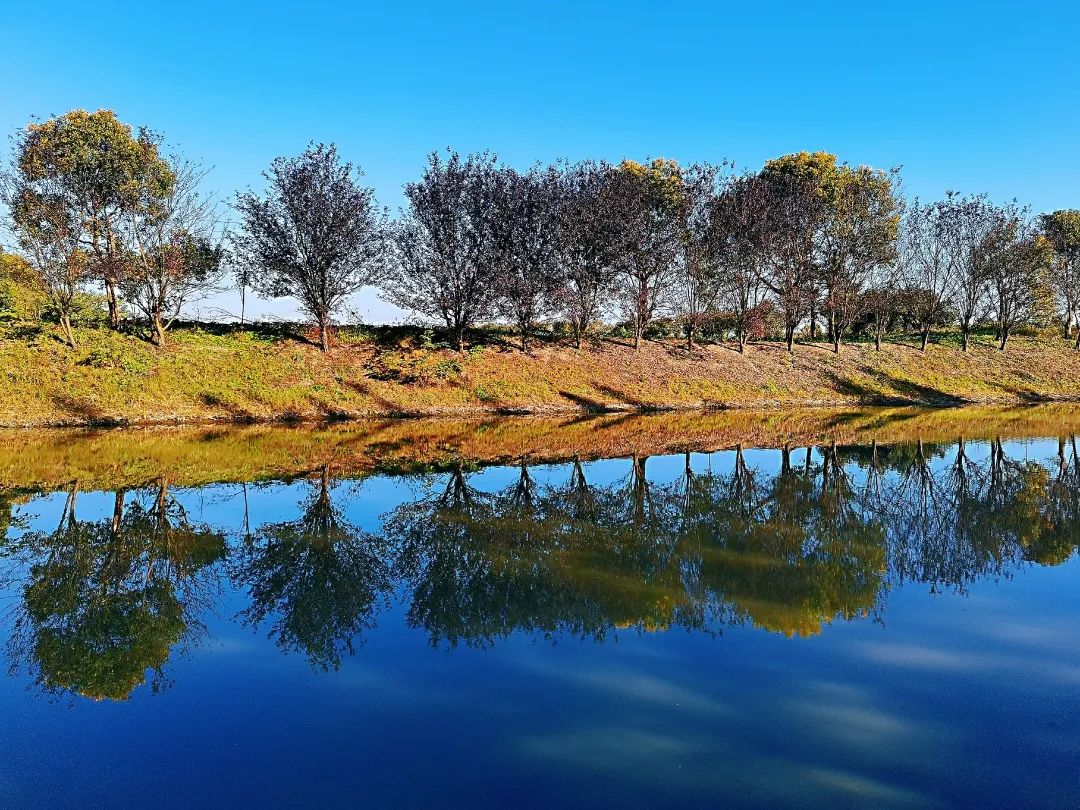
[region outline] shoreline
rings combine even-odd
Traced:
[[[156,415],[144,419],[102,418],[52,420],[32,422],[11,422],[0,419],[0,431],[63,430],[121,430],[125,428],[242,426],[316,426],[322,424],[345,424],[384,420],[405,421],[471,419],[520,417],[558,417],[620,415],[655,415],[667,413],[759,412],[774,413],[836,409],[911,408],[934,410],[956,410],[975,407],[1017,407],[1062,404],[1080,404],[1079,395],[1072,396],[976,398],[946,401],[936,401],[885,397],[878,399],[854,400],[847,399],[744,403],[682,403],[639,405],[628,403],[612,403],[594,407],[555,404],[517,407],[488,407],[478,406],[435,408],[426,410],[364,411],[299,415],[287,413],[275,416],[241,415],[202,416]]]

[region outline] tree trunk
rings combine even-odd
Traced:
[[[881,351],[882,341],[880,332],[876,330],[875,335],[875,350],[879,352]]]
[[[245,325],[246,305],[246,285],[241,285],[240,289],[241,303],[241,311],[240,322],[241,326]]]
[[[160,348],[164,347],[165,341],[165,330],[160,313],[154,313],[153,317],[154,337],[155,344]]]
[[[747,342],[747,336],[745,332],[739,331],[741,332],[737,335],[738,341],[738,350],[740,354],[744,353],[745,346]]]
[[[329,330],[327,320],[324,318],[319,321],[320,343],[321,352],[327,352],[329,349]]]
[[[115,330],[119,329],[120,323],[120,315],[115,280],[111,278],[107,277],[104,282],[106,290],[106,294],[108,305],[108,318],[110,327]]]
[[[457,350],[459,354],[463,354],[465,350],[465,326],[458,326],[456,329],[456,336]]]
[[[789,353],[793,353],[794,331],[794,327],[788,327],[786,330],[786,336],[785,334],[787,350]]]
[[[60,325],[65,338],[65,340],[69,348],[75,348],[76,344],[74,335],[70,320],[70,316],[67,314],[60,315]]]
[[[1001,351],[1005,351],[1010,335],[1010,330],[1006,328],[1001,330],[999,350]]]
[[[966,352],[969,348],[969,333],[967,329],[962,329],[962,350]]]
[[[929,334],[929,327],[924,327],[922,331],[921,338],[921,345],[920,350],[925,352],[927,347]]]
[[[635,352],[639,350],[641,337],[641,330],[635,326],[634,334],[634,338],[633,347]]]
[[[688,325],[687,330],[687,343],[686,347],[688,351],[693,350],[694,346],[694,331],[692,326]]]
[[[839,333],[834,329],[834,333],[832,338],[833,346],[833,350],[834,354],[839,354],[840,350],[841,341],[841,337]]]
[[[810,322],[810,330],[809,337],[811,341],[816,340],[817,336],[817,320],[816,303],[811,303],[809,316]]]
[[[1080,351],[1080,329],[1078,329],[1077,332],[1077,336],[1076,341],[1074,347],[1075,350]]]

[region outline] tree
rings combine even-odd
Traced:
[[[762,300],[762,269],[767,260],[767,220],[768,190],[764,181],[758,175],[748,174],[730,180],[711,204],[708,223],[709,233],[708,247],[717,270],[719,304],[732,314],[739,352],[743,353],[747,340],[751,337]]]
[[[793,334],[804,315],[809,317],[810,340],[816,339],[818,310],[821,304],[821,284],[825,267],[823,256],[825,230],[834,211],[843,173],[848,169],[837,165],[836,155],[821,151],[789,154],[766,162],[762,172],[772,191],[770,207],[776,221],[770,229],[785,257],[777,264],[774,259],[773,269],[780,271],[777,296],[787,300],[787,306],[780,302],[787,322],[797,313],[795,324],[787,323],[789,352],[793,341]],[[832,340],[833,324],[830,318],[829,331]],[[792,290],[792,283],[797,281],[797,290]]]
[[[700,331],[708,315],[714,311],[725,279],[721,273],[722,245],[724,235],[716,230],[713,214],[717,198],[717,168],[700,163],[691,167],[684,173],[685,221],[682,243],[677,265],[679,271],[677,301],[677,307],[684,323],[688,350],[693,348],[695,335]]]
[[[868,300],[864,294],[873,277],[895,265],[900,218],[900,202],[894,191],[897,171],[885,172],[863,167],[855,169],[844,166],[839,168],[827,199],[829,212],[822,235],[822,281],[825,308],[834,352],[838,354],[844,334],[863,313]],[[880,332],[876,344],[880,350]]]
[[[524,174],[505,167],[496,174],[496,211],[491,223],[496,230],[497,254],[497,310],[518,328],[522,351],[528,351],[528,336],[542,316],[551,310],[554,304],[553,292],[556,287],[557,238],[556,205],[558,190],[558,177],[554,169],[542,170],[535,168]]]
[[[776,161],[769,161],[761,174],[767,193],[767,259],[763,273],[763,281],[776,298],[784,324],[785,342],[789,352],[793,351],[794,335],[804,318],[809,314],[816,295],[816,241],[827,214],[825,203],[818,190],[818,182],[803,172],[791,169]]]
[[[498,247],[492,220],[496,213],[495,157],[486,153],[463,158],[454,151],[444,160],[436,153],[431,154],[423,176],[419,182],[406,184],[405,191],[408,204],[394,230],[395,260],[383,286],[387,298],[397,305],[443,321],[455,340],[458,351],[464,351],[465,333],[480,320],[492,314],[498,292],[497,275]]]
[[[72,218],[72,210],[67,204],[59,181],[53,178],[29,184],[22,173],[12,173],[4,178],[4,196],[11,212],[12,223],[19,247],[42,287],[48,302],[55,310],[65,341],[71,349],[77,344],[71,322],[74,306],[83,284],[91,277],[89,253],[82,247],[80,227]]]
[[[908,208],[903,221],[901,244],[901,275],[907,311],[919,330],[921,338],[921,350],[925,351],[931,329],[942,322],[948,315],[957,285],[958,262],[955,253],[957,246],[951,236],[951,198],[943,202],[920,204],[917,197]]]
[[[166,333],[186,303],[217,288],[221,279],[222,251],[216,233],[215,213],[210,199],[199,193],[198,185],[205,173],[192,163],[173,163],[174,183],[168,194],[159,200],[150,200],[130,213],[125,228],[131,255],[120,278],[120,287],[126,299],[135,305],[148,321],[152,330],[151,338],[158,347],[164,346]]]
[[[30,124],[16,139],[16,164],[21,183],[29,190],[50,198],[50,204],[64,209],[63,217],[79,236],[80,244],[92,256],[91,271],[105,286],[111,327],[118,328],[120,321],[118,287],[124,267],[125,255],[121,231],[125,220],[148,201],[167,197],[175,180],[171,168],[158,154],[160,137],[143,127],[136,133],[108,110],[93,112],[75,110],[40,124]]]
[[[1016,326],[1033,322],[1052,297],[1049,286],[1048,274],[1053,252],[1050,242],[1036,232],[1027,219],[1024,212],[1013,205],[994,208],[991,214],[995,222],[978,250],[979,260],[983,267],[995,313],[1000,350],[1005,351],[1010,334]]]
[[[1061,210],[1039,216],[1041,231],[1052,247],[1054,253],[1050,279],[1063,311],[1064,337],[1069,340],[1072,324],[1077,321],[1077,336],[1076,349],[1080,351],[1080,210]]]
[[[801,279],[802,295],[809,313],[812,337],[815,329],[816,311],[820,305],[827,316],[829,337],[837,353],[845,333],[863,313],[864,293],[872,273],[879,267],[894,263],[900,204],[894,189],[899,173],[838,164],[835,154],[801,152],[769,161],[762,172],[776,190],[789,197],[779,211],[786,218],[796,213],[795,221],[787,223],[796,231],[782,240],[790,247],[797,247],[796,255],[803,264],[806,277]]]
[[[963,350],[968,351],[972,332],[988,312],[987,289],[989,263],[984,254],[992,244],[990,236],[995,224],[994,208],[985,195],[966,197],[948,191],[946,200],[942,202],[945,233],[955,270],[954,305],[959,322]]]
[[[321,350],[328,351],[331,320],[351,294],[382,279],[386,242],[386,214],[376,206],[373,190],[360,184],[361,170],[340,159],[335,145],[312,144],[296,158],[277,158],[264,175],[270,187],[261,195],[250,192],[238,194],[236,202],[243,229],[236,243],[241,258],[257,269],[255,288],[270,297],[293,296],[318,327]]]
[[[611,203],[612,193],[607,181],[612,168],[602,163],[584,162],[565,168],[561,173],[556,212],[558,273],[553,294],[557,306],[569,321],[576,347],[580,350],[583,339],[592,323],[600,319],[611,294],[611,287],[614,277],[614,241],[618,226],[618,212]]]
[[[883,339],[890,328],[897,313],[901,306],[902,294],[899,282],[900,274],[898,263],[880,265],[871,276],[860,307],[861,311],[868,316],[875,343],[875,350],[880,351]]]
[[[250,264],[242,259],[237,261],[230,254],[232,275],[240,296],[240,324],[244,325],[246,321],[246,303],[248,292],[253,286],[255,274]]]
[[[614,256],[620,284],[615,291],[618,304],[633,330],[634,349],[638,349],[644,332],[658,312],[667,306],[672,289],[677,257],[683,243],[687,202],[682,173],[676,162],[657,158],[647,166],[627,159],[607,175],[612,204],[621,215]]]

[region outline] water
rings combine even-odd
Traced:
[[[0,806],[448,805],[686,805],[1075,806],[1080,803],[1080,632],[1080,460],[1068,410],[1027,411],[608,417],[597,420],[400,423],[320,429],[270,428],[7,435],[0,451],[0,608],[9,676],[0,679]]]

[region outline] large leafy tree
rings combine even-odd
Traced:
[[[235,204],[242,220],[242,232],[236,240],[240,260],[249,262],[257,271],[253,286],[270,297],[293,296],[319,329],[320,348],[327,352],[332,319],[352,293],[379,281],[384,270],[386,226],[386,213],[377,207],[373,190],[360,184],[361,170],[340,159],[335,145],[312,144],[297,158],[277,158],[264,175],[268,185],[264,193],[245,192],[238,195]]]
[[[118,327],[120,320],[118,289],[126,261],[122,231],[126,219],[152,201],[169,195],[176,178],[170,166],[159,154],[160,137],[143,127],[136,132],[107,109],[94,112],[75,110],[44,122],[31,124],[16,137],[16,171],[19,184],[25,189],[24,204],[59,210],[36,213],[28,210],[22,213],[27,221],[63,220],[91,258],[90,272],[104,284],[111,326]]]
[[[864,167],[853,168],[841,166],[829,200],[829,216],[822,237],[821,281],[824,298],[823,305],[828,319],[830,336],[835,352],[839,352],[844,335],[864,312],[868,301],[865,294],[873,279],[896,264],[901,205],[895,190],[897,174]]]
[[[838,352],[845,333],[865,311],[867,286],[877,271],[895,263],[901,204],[895,190],[898,173],[838,164],[836,156],[825,152],[801,152],[767,162],[762,174],[782,198],[775,202],[782,245],[797,248],[788,261],[800,260],[804,267],[800,284],[813,331],[818,306],[824,310],[834,351]],[[792,297],[788,288],[794,272],[780,264],[779,288],[783,297]],[[784,228],[795,228],[794,232],[785,235]]]
[[[831,204],[835,201],[840,186],[841,172],[835,155],[825,152],[798,152],[767,161],[760,174],[768,186],[770,223],[768,229],[773,248],[768,277],[784,318],[788,347],[792,349],[794,332],[805,318],[809,318],[809,337],[815,340],[821,301],[821,258],[822,238],[829,220]]]

